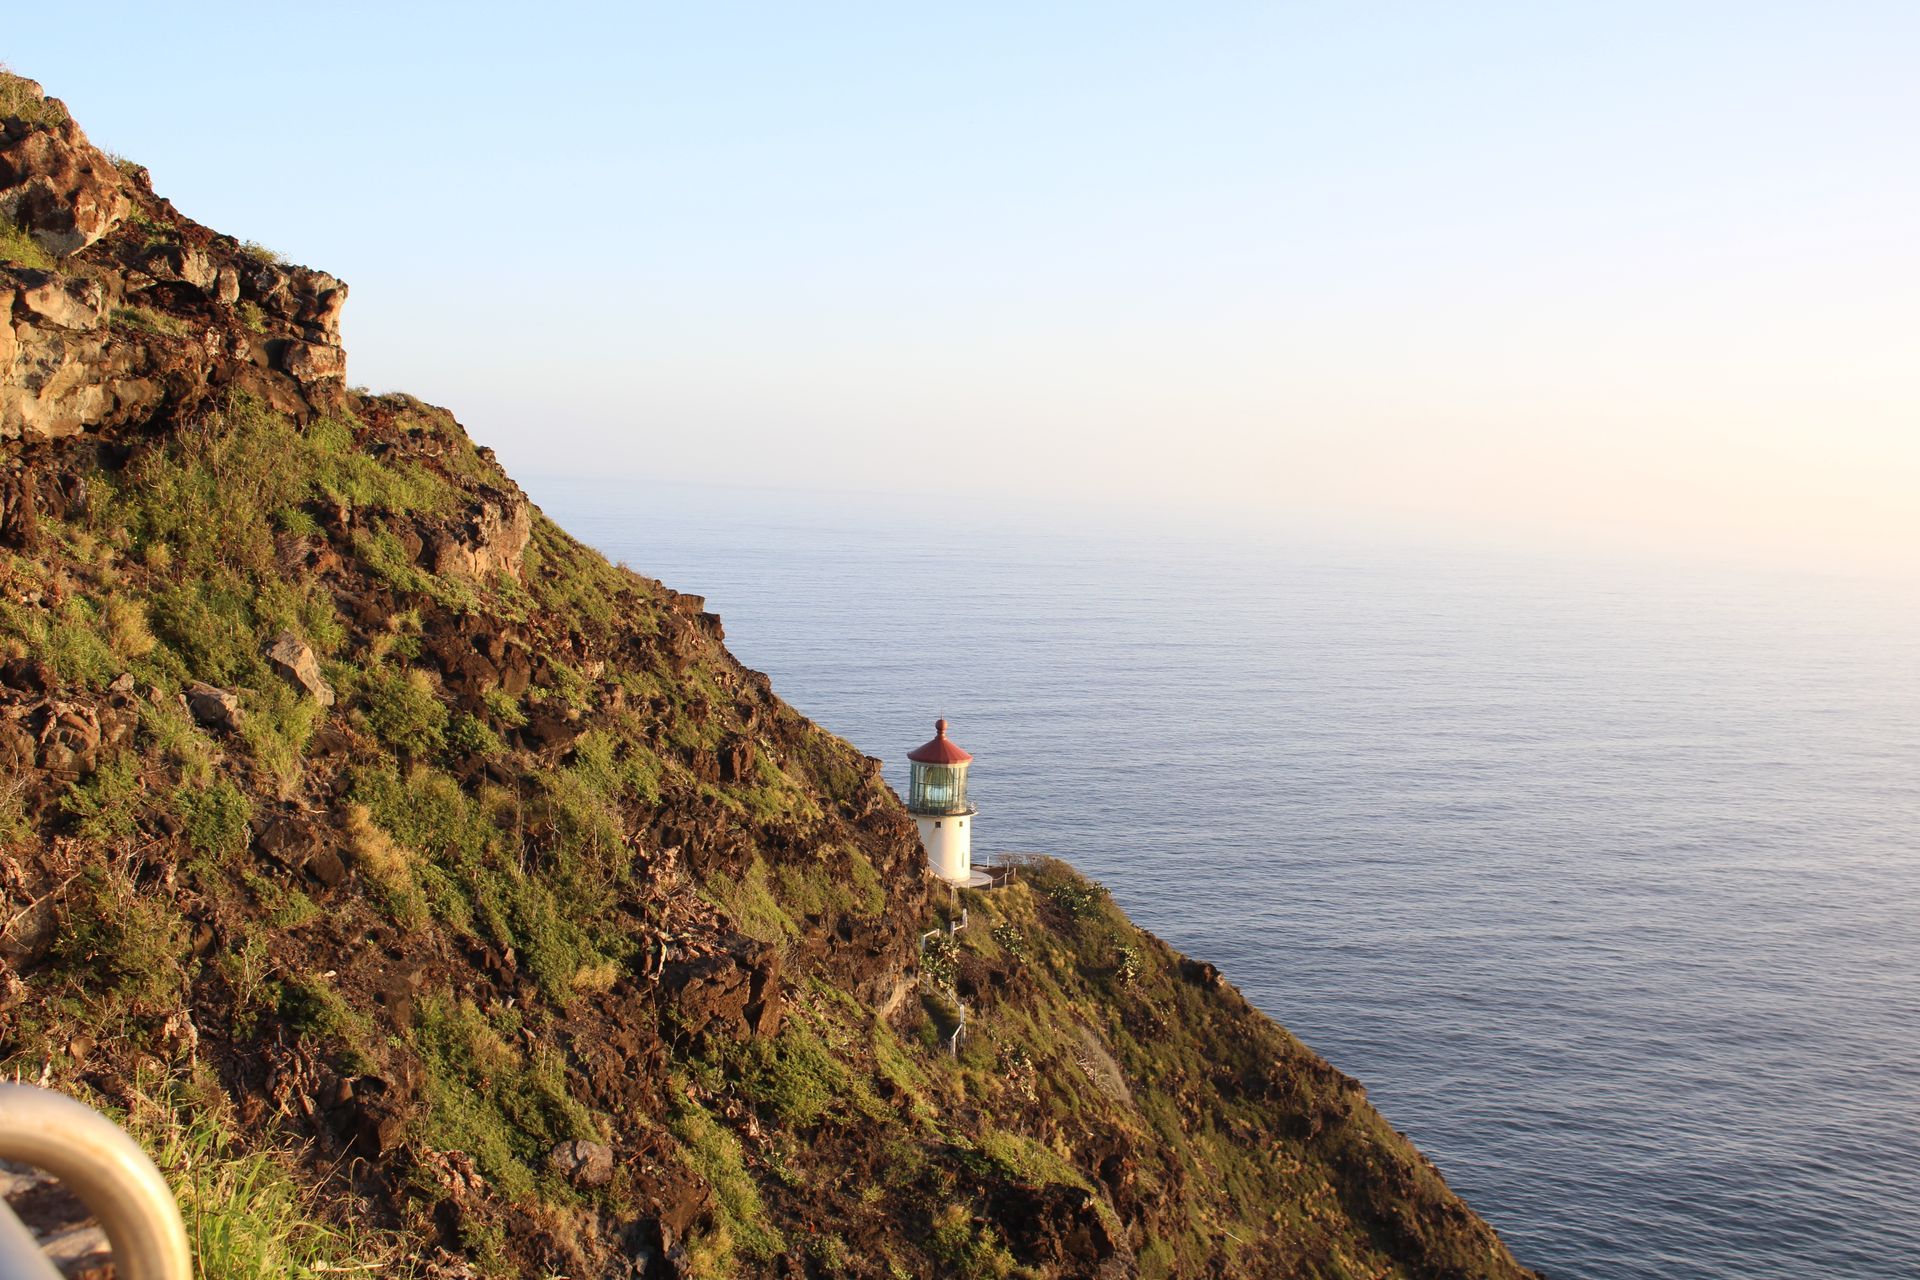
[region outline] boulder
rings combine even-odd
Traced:
[[[243,718],[239,701],[236,695],[220,688],[196,681],[187,690],[185,696],[188,708],[196,721],[205,726],[228,731],[237,730]]]
[[[500,572],[519,580],[522,557],[531,536],[531,509],[524,497],[514,494],[478,501],[455,528],[433,532],[428,541],[431,548],[431,569],[435,574],[455,576],[483,582]]]
[[[42,272],[21,270],[17,274],[16,286],[19,305],[40,322],[73,331],[88,331],[98,328],[104,316],[104,296],[99,282],[90,279],[61,277]]]
[[[341,347],[301,341],[288,341],[280,353],[280,366],[298,382],[304,385],[327,379],[345,379],[345,353]]]
[[[610,1147],[598,1142],[575,1139],[557,1143],[548,1154],[547,1161],[549,1168],[577,1187],[588,1188],[603,1186],[612,1179],[614,1168],[613,1152]]]
[[[390,1084],[380,1077],[364,1075],[342,1082],[339,1122],[349,1146],[365,1155],[375,1157],[393,1151],[405,1141],[408,1129],[405,1106]]]
[[[29,657],[13,658],[0,665],[0,682],[26,693],[44,695],[50,693],[55,687],[56,683],[53,673],[44,661]]]
[[[755,744],[750,738],[736,738],[718,751],[719,777],[722,782],[741,783],[749,781],[754,775],[755,759]]]
[[[97,765],[102,739],[102,726],[94,708],[81,704],[50,700],[39,708],[35,717],[39,722],[37,737],[39,767],[67,777],[78,777],[92,773]]]
[[[290,632],[281,632],[270,644],[265,653],[266,660],[277,674],[324,706],[332,706],[336,699],[335,691],[322,675],[314,651]]]
[[[0,707],[0,773],[10,778],[18,778],[28,770],[37,766],[39,755],[36,736],[28,726],[26,713],[22,709],[13,707]]]

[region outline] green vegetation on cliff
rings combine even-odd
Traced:
[[[344,286],[187,222],[148,189],[143,169],[100,160],[56,106],[0,80],[0,196],[35,183],[81,212],[19,228],[44,263],[0,251],[0,594],[0,1069],[71,1091],[122,1116],[179,1185],[207,1276],[329,1275],[347,1267],[426,1276],[1522,1276],[1500,1243],[1348,1081],[1199,966],[1130,925],[1100,890],[1057,862],[1028,866],[1008,889],[954,899],[928,883],[913,826],[869,759],[798,715],[729,655],[704,603],[606,561],[548,522],[443,410],[347,390],[334,325]]]

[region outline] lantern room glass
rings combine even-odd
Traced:
[[[925,764],[916,762],[911,765],[911,777],[909,807],[912,811],[921,813],[962,814],[968,812],[966,793],[967,765]]]

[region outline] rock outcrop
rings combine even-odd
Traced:
[[[56,100],[46,99],[37,85],[15,78],[10,96],[40,109],[0,120],[0,223],[37,250],[39,262],[0,263],[0,440],[55,438],[145,424],[160,416],[190,414],[236,389],[255,394],[277,410],[300,418],[335,410],[345,402],[345,357],[338,328],[347,286],[325,273],[280,263],[269,254],[213,232],[183,217],[153,192],[145,169],[120,165],[93,146]]]

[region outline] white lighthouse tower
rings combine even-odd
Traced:
[[[920,838],[934,873],[948,883],[964,887],[981,887],[991,882],[989,876],[971,871],[971,821],[977,811],[967,802],[967,772],[973,757],[948,738],[946,719],[936,721],[936,737],[907,755],[912,767],[908,809],[916,819]]]

